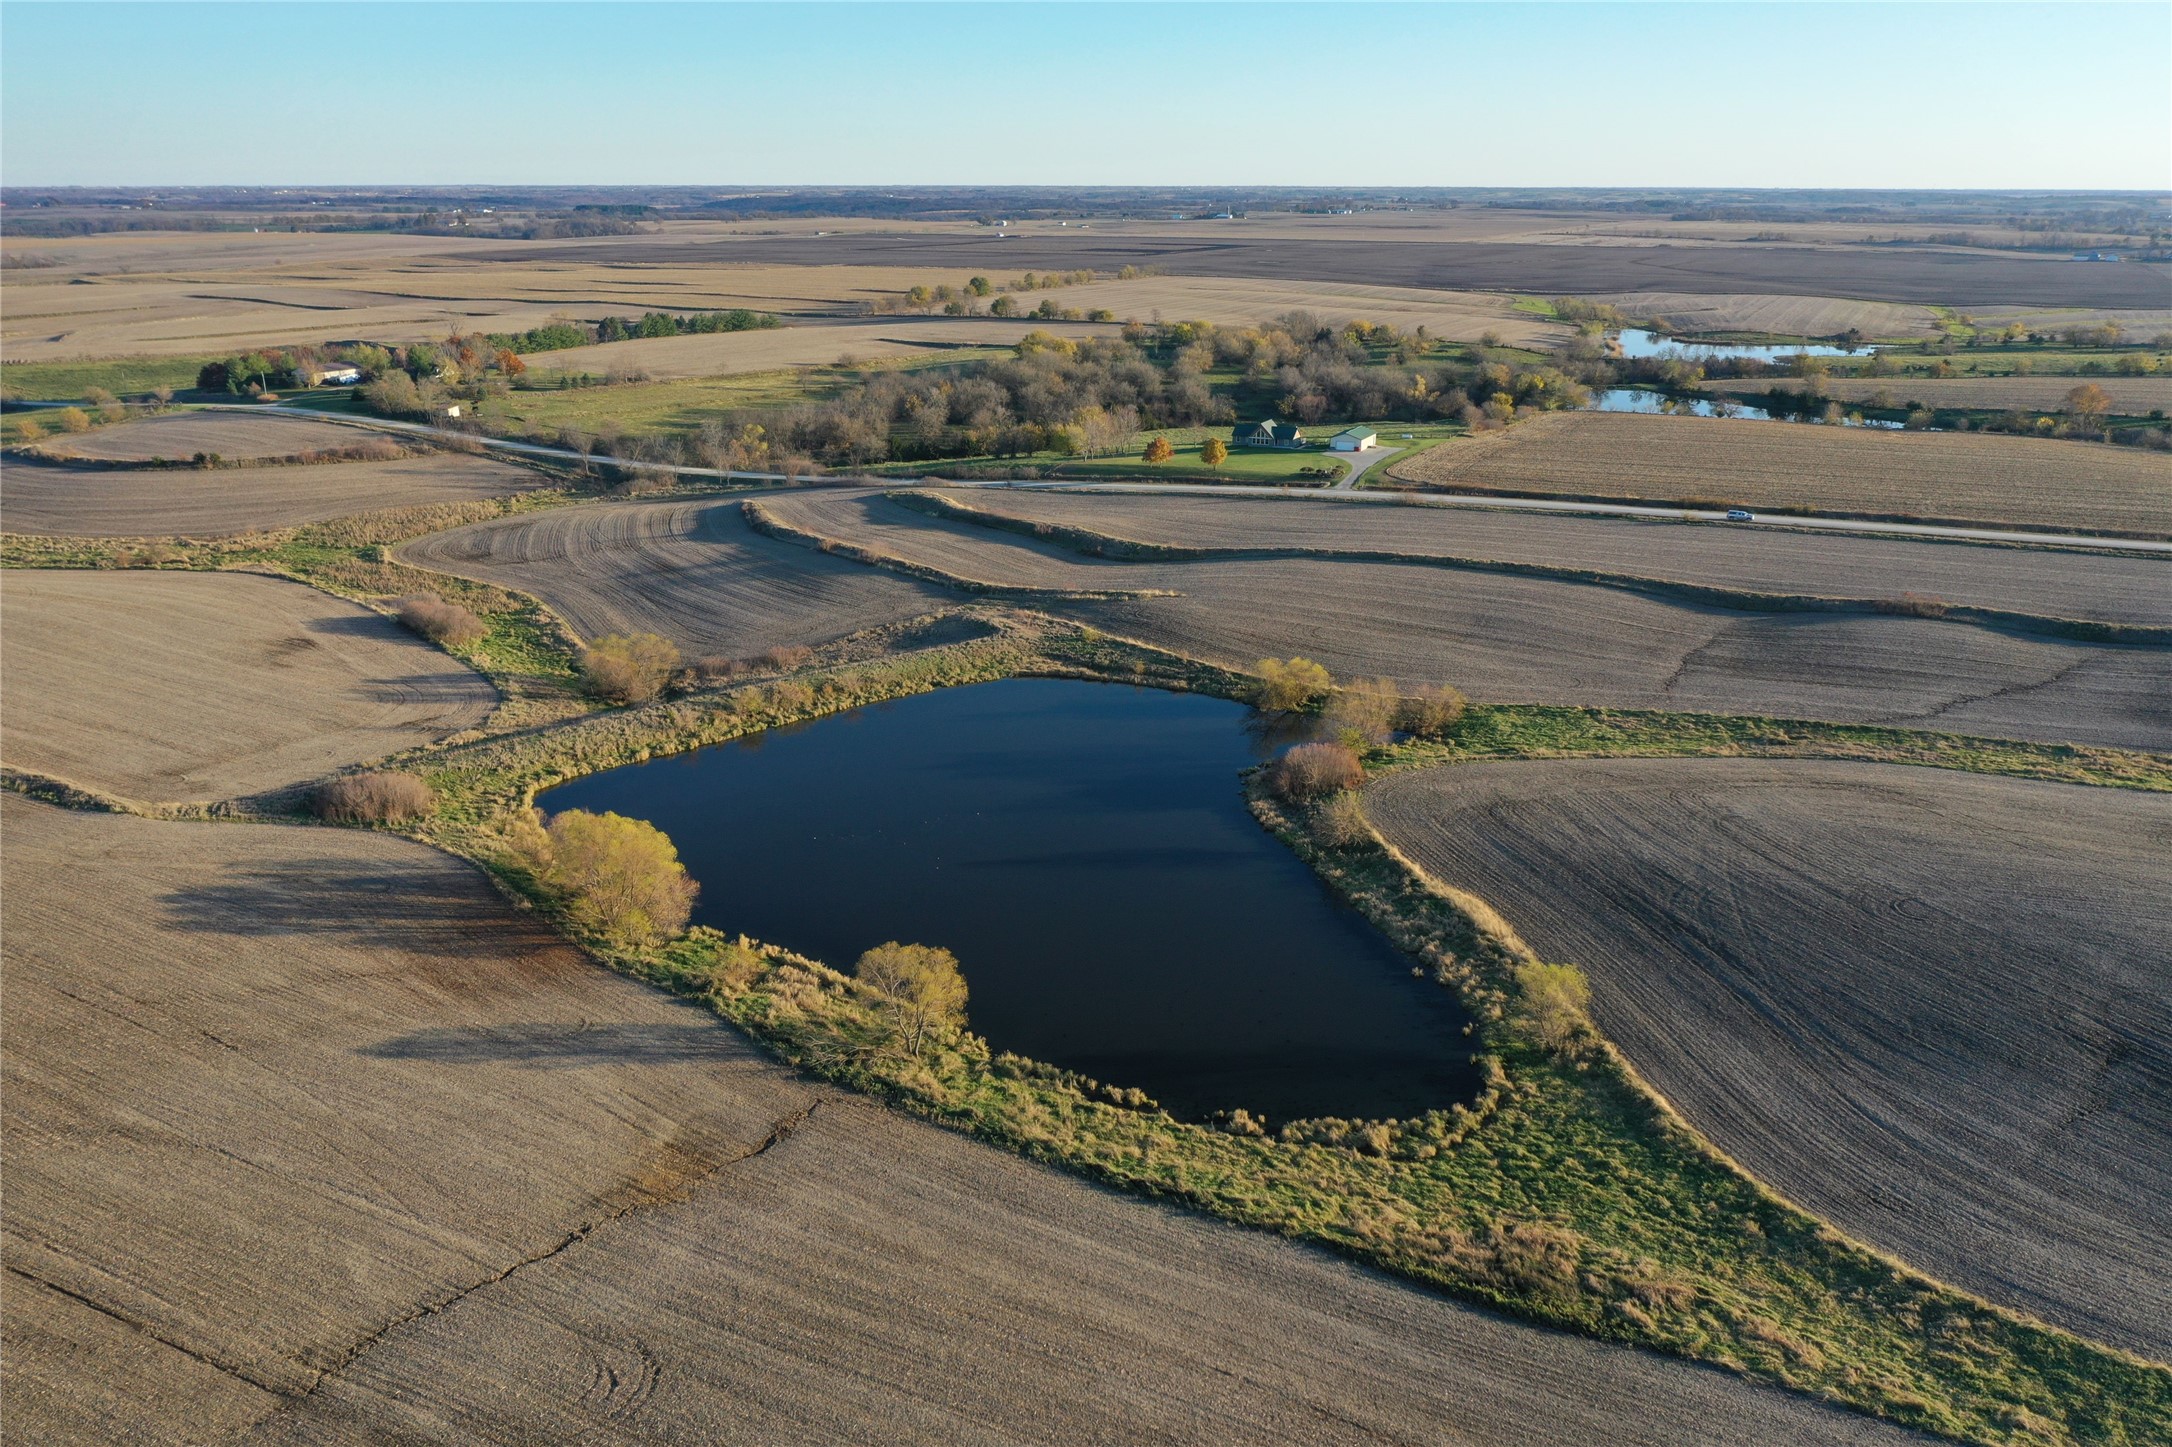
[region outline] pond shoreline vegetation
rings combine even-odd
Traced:
[[[1258,701],[1255,677],[990,601],[945,610],[971,637],[915,619],[779,665],[768,677],[678,671],[653,701],[602,710],[578,688],[577,638],[532,597],[396,564],[388,549],[405,538],[463,521],[574,500],[561,493],[396,512],[209,543],[177,542],[170,565],[271,571],[386,610],[427,590],[481,623],[482,638],[445,645],[496,681],[507,701],[484,729],[380,761],[372,772],[418,780],[330,800],[334,812],[398,814],[427,807],[395,830],[470,859],[611,967],[703,1002],[788,1064],[1028,1156],[1126,1189],[1339,1251],[1466,1299],[1534,1321],[1706,1362],[1966,1442],[2137,1444],[2172,1433],[2172,1370],[2093,1344],[1928,1279],[1836,1232],[1752,1179],[1673,1114],[1584,1016],[1576,973],[1533,956],[1485,903],[1430,878],[1371,831],[1340,760],[1317,796],[1286,803],[1258,770],[1246,784],[1252,813],[1470,1013],[1483,1086],[1476,1100],[1409,1120],[1293,1120],[1272,1133],[1239,1111],[1211,1125],[1177,1122],[1134,1089],[993,1051],[940,1007],[901,1031],[907,1012],[892,991],[761,942],[700,928],[677,933],[664,838],[590,825],[565,863],[531,803],[551,783],[913,693],[1008,677],[1095,678]],[[1341,743],[1365,774],[1474,759],[1618,756],[1842,758],[1945,767],[2113,787],[2172,790],[2172,757],[1865,726],[1609,709],[1441,704],[1434,738],[1365,738],[1373,702],[1285,660],[1275,700],[1303,713],[1340,708]],[[7,786],[61,803],[183,817],[294,819],[310,806],[309,790],[208,807],[145,808],[10,770]],[[7,539],[12,566],[111,566],[143,540]],[[651,927],[615,929],[589,893],[607,878]],[[667,878],[661,894],[626,888],[627,858]]]

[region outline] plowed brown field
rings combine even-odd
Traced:
[[[1946,407],[2061,411],[2069,392],[2085,384],[2097,386],[2110,397],[2116,414],[2145,416],[2154,410],[2172,412],[2172,374],[2148,377],[2107,377],[2051,376],[1919,378],[1833,378],[1825,383],[1826,394],[1843,403],[1861,403],[1883,395],[1895,406],[1917,401],[1932,407]],[[1705,390],[1762,392],[1775,385],[1798,391],[1801,385],[1784,379],[1776,383],[1761,380],[1756,383],[1710,381],[1702,384]]]
[[[240,574],[10,570],[0,575],[7,648],[0,656],[0,752],[7,764],[134,800],[168,802],[223,799],[289,784],[478,725],[497,697],[483,677],[379,615],[292,582]]]
[[[1831,511],[2106,530],[2155,537],[2172,535],[2172,455],[2098,444],[1979,434],[1916,433],[1705,418],[1581,412],[1539,416],[1500,431],[1449,441],[1390,468],[1390,475],[1449,489],[1657,500],[1706,499],[1757,507],[1812,507]]]
[[[1542,956],[1587,967],[1600,1024],[1680,1111],[1763,1179],[1842,1227],[1946,1279],[2100,1339],[2172,1360],[2172,902],[2163,867],[2172,854],[2172,797],[1882,765],[1723,760],[1494,763],[1389,776],[1367,792],[1373,820],[1432,874],[1495,904]]]
[[[593,967],[513,914],[470,867],[404,841],[359,831],[169,823],[62,811],[0,795],[7,878],[5,1343],[0,1378],[10,1437],[39,1443],[762,1442],[1526,1443],[1596,1439],[1632,1444],[1902,1444],[1912,1436],[1687,1365],[1469,1311],[1317,1253],[1116,1195],[796,1079],[708,1016]]]
[[[1068,589],[1154,589],[1177,596],[1105,601],[1052,600],[1044,606],[1128,636],[1243,668],[1263,656],[1302,653],[1342,676],[1386,674],[1410,686],[1447,680],[1479,700],[1672,709],[1878,723],[2012,737],[2157,749],[2172,747],[2172,649],[2086,645],[1911,617],[1812,613],[1745,613],[1593,585],[1424,565],[1283,558],[1146,564],[1100,562],[1003,532],[928,519],[869,493],[824,490],[764,503],[801,526],[978,580]]]
[[[1394,506],[1333,500],[985,490],[950,494],[965,505],[1015,518],[1077,526],[1130,539],[1183,546],[1351,549],[1533,563],[1771,593],[1893,599],[1912,593],[1966,604],[2048,616],[2153,624],[2172,623],[2172,561],[2152,557],[2078,556],[2048,551],[1596,517],[1544,516],[1457,507]]]
[[[0,477],[0,527],[12,532],[75,536],[144,537],[173,536],[208,537],[296,525],[385,508],[506,496],[546,485],[542,475],[482,456],[434,454],[388,462],[357,462],[230,469],[84,469],[11,460]]]
[[[823,642],[863,628],[910,618],[957,601],[952,593],[757,535],[746,528],[737,501],[605,503],[471,525],[410,542],[398,551],[406,563],[527,591],[543,598],[585,638],[626,631],[652,631],[670,637],[690,656],[713,654],[744,656],[774,646]]]
[[[147,462],[157,459],[177,461],[193,458],[197,453],[216,453],[229,460],[290,456],[320,449],[335,449],[370,440],[378,434],[309,417],[273,412],[183,411],[158,414],[72,436],[63,434],[43,444],[49,453],[101,460]]]

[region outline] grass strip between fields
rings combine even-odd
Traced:
[[[1544,1044],[1522,1011],[1523,946],[1483,903],[1430,880],[1376,837],[1329,846],[1304,813],[1251,788],[1254,813],[1466,1007],[1484,1086],[1476,1099],[1408,1121],[1297,1121],[1271,1137],[1178,1121],[1119,1087],[991,1049],[964,1031],[908,1056],[844,976],[820,963],[702,928],[659,948],[629,951],[589,937],[508,852],[505,831],[543,788],[575,777],[909,694],[1015,676],[1074,676],[1245,698],[1251,681],[1229,670],[1028,612],[976,603],[957,610],[978,637],[854,661],[822,661],[789,676],[589,714],[586,704],[494,718],[485,731],[411,751],[388,762],[426,777],[441,804],[412,835],[474,860],[612,967],[705,1002],[788,1063],[1021,1153],[1117,1186],[1337,1250],[1519,1317],[1717,1365],[1962,1441],[2005,1444],[2072,1443],[2125,1447],[2172,1438],[2172,1371],[2033,1321],[1931,1280],[1849,1239],[1764,1188],[1678,1119],[1586,1021],[1566,1043]],[[2116,787],[2172,791],[2172,756],[1979,739],[1910,730],[1641,711],[1479,705],[1442,741],[1374,750],[1372,772],[1476,758],[1656,755],[1839,758],[1919,764]],[[517,686],[570,693],[572,636],[533,599],[387,562],[384,547],[421,530],[549,502],[529,498],[418,509],[191,548],[181,566],[269,569],[353,598],[431,589],[477,609],[492,633],[463,656]],[[110,566],[114,543],[9,538],[9,565]],[[291,812],[292,797],[230,812]],[[11,775],[7,785],[39,793],[38,781]],[[56,802],[126,808],[89,796]]]
[[[583,941],[615,967],[704,1000],[789,1063],[1020,1152],[1113,1184],[1333,1248],[1522,1317],[1720,1365],[1963,1441],[2140,1444],[2172,1430],[2172,1372],[1991,1306],[1858,1245],[1759,1185],[1676,1118],[1588,1024],[1565,1050],[1540,1045],[1520,1017],[1517,971],[1530,957],[1482,903],[1432,882],[1376,837],[1342,848],[1319,843],[1302,814],[1253,790],[1254,812],[1463,1003],[1475,1021],[1483,1090],[1476,1100],[1409,1121],[1300,1121],[1269,1137],[1177,1121],[1119,1088],[1003,1053],[964,1033],[924,1057],[904,1056],[844,977],[822,964],[702,929],[659,949],[629,951]],[[551,729],[420,750],[401,762],[426,776],[445,803],[423,836],[487,865],[515,892],[555,917],[558,907],[507,855],[500,830],[541,790],[569,778],[911,693],[1021,675],[1083,677],[1242,697],[1248,679],[1194,660],[1017,611],[973,607],[990,634],[967,642],[604,714]],[[1876,759],[2131,787],[2172,789],[2172,759],[1888,730],[1678,714],[1474,707],[1449,742],[1376,750],[1372,770],[1499,756],[1726,755]],[[750,979],[734,964],[751,949],[762,962]]]
[[[2078,641],[2154,645],[2172,645],[2172,626],[2067,618],[1918,597],[1868,598],[1810,594],[1782,594],[1563,565],[1394,550],[1292,545],[1237,547],[1158,543],[1127,538],[1071,524],[1035,521],[981,509],[939,492],[915,489],[886,493],[887,500],[935,519],[1012,533],[1098,559],[1137,562],[1233,561],[1280,558],[1399,564],[1498,573],[1614,588],[1682,602],[1749,612],[1827,612],[1924,617]]]

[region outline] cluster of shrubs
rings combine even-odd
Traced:
[[[660,694],[680,668],[681,655],[675,644],[656,634],[642,633],[600,637],[579,652],[577,663],[586,689],[594,696],[612,703],[633,704],[649,701]]]
[[[452,647],[465,647],[480,641],[488,632],[488,625],[467,608],[446,601],[434,593],[424,592],[400,599],[395,607],[398,621],[411,630],[441,645]]]
[[[509,858],[538,884],[561,900],[569,916],[581,927],[609,943],[622,946],[650,946],[677,935],[686,928],[699,887],[686,872],[669,837],[649,823],[615,814],[572,809],[546,819],[533,807],[512,821],[507,840]]]
[[[318,818],[331,822],[355,824],[402,823],[428,815],[437,807],[434,793],[425,781],[411,772],[384,771],[345,775],[318,786],[311,798],[311,809]]]

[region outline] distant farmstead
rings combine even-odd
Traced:
[[[1342,452],[1361,452],[1378,446],[1377,430],[1367,427],[1351,427],[1335,435],[1329,442],[1331,450]]]
[[[1298,449],[1304,446],[1304,433],[1297,425],[1270,418],[1260,422],[1238,425],[1234,430],[1232,440],[1234,446],[1259,448]]]
[[[358,383],[362,380],[360,369],[354,365],[336,364],[313,369],[308,373],[307,380],[309,386],[340,385],[350,385]]]

